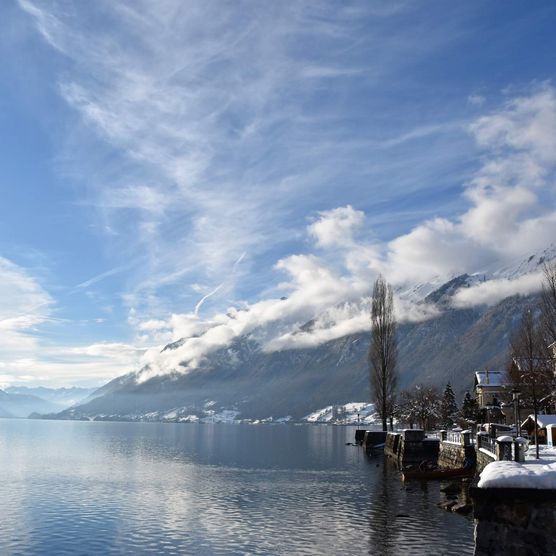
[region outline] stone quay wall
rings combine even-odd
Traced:
[[[385,454],[396,459],[403,465],[409,463],[418,463],[425,459],[436,462],[438,457],[439,443],[438,439],[427,439],[424,431],[419,429],[407,429],[399,433],[388,433],[386,438],[384,450]]]
[[[376,446],[384,444],[388,433],[381,431],[366,431],[363,438],[363,446],[367,453],[371,453]]]
[[[356,429],[355,434],[355,443],[362,445],[364,441],[366,432],[369,432],[365,429]]]
[[[404,439],[401,445],[400,460],[403,464],[410,463],[419,463],[424,460],[430,461],[436,464],[438,456],[440,440],[436,439],[425,439],[421,441],[409,441]]]
[[[385,440],[385,444],[384,451],[386,455],[397,458],[399,457],[399,453],[401,442],[401,433],[396,433],[388,432]]]
[[[476,458],[474,446],[465,446],[451,442],[445,441],[441,441],[439,446],[438,465],[441,467],[451,469],[460,469],[466,464],[466,460],[473,462]]]
[[[542,556],[556,554],[556,490],[521,489],[515,488],[492,488],[488,489],[472,487],[469,492],[473,501],[475,524],[475,556]]]
[[[478,474],[490,463],[497,460],[496,459],[495,455],[487,451],[482,448],[477,448],[476,455],[476,470]]]

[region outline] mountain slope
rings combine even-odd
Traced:
[[[51,404],[53,409],[61,410],[82,402],[93,393],[97,389],[91,388],[70,387],[58,388],[37,387],[17,386],[10,386],[5,389],[5,392],[11,395],[31,396]]]
[[[196,371],[185,374],[176,373],[155,377],[139,384],[134,373],[116,379],[97,391],[91,401],[59,414],[58,418],[92,418],[101,415],[114,419],[160,418],[169,411],[176,416],[201,416],[224,409],[235,409],[241,418],[257,419],[290,415],[297,420],[318,408],[369,398],[367,354],[369,342],[368,333],[361,333],[343,337],[312,348],[284,350],[266,353],[257,342],[248,337],[237,338],[229,347],[213,352]],[[447,300],[468,278],[461,276],[428,295],[427,302],[436,304],[443,309],[438,316],[424,322],[403,324],[399,328],[399,364],[401,389],[419,382],[431,383],[442,387],[450,380],[459,395],[472,387],[473,371],[484,367],[497,368],[504,366],[507,358],[508,339],[522,310],[535,301],[534,297],[510,297],[494,306],[471,309],[451,309]]]
[[[0,390],[0,417],[11,417],[26,418],[32,413],[46,413],[60,410],[60,406],[51,403],[36,396],[25,394],[20,394],[10,393]]]

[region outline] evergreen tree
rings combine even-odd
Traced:
[[[454,424],[455,416],[458,410],[455,396],[450,382],[448,382],[445,389],[442,399],[440,409],[440,417],[441,423],[444,427],[451,428]]]
[[[464,397],[462,404],[461,410],[461,414],[464,419],[468,421],[477,421],[479,417],[479,412],[480,412],[478,404],[475,398],[470,395],[469,391],[467,391]]]

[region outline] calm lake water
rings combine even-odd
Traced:
[[[368,459],[360,448],[344,445],[354,440],[352,427],[298,426],[199,425],[0,420],[0,555],[9,554],[325,554],[338,555],[473,554],[473,533],[471,520],[439,510],[436,505],[442,497],[437,483],[402,485],[397,472],[380,458]]]

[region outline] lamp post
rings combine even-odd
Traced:
[[[519,412],[519,397],[521,392],[516,387],[512,391],[512,398],[514,405],[514,420],[516,432],[516,437],[521,436],[521,428]]]

